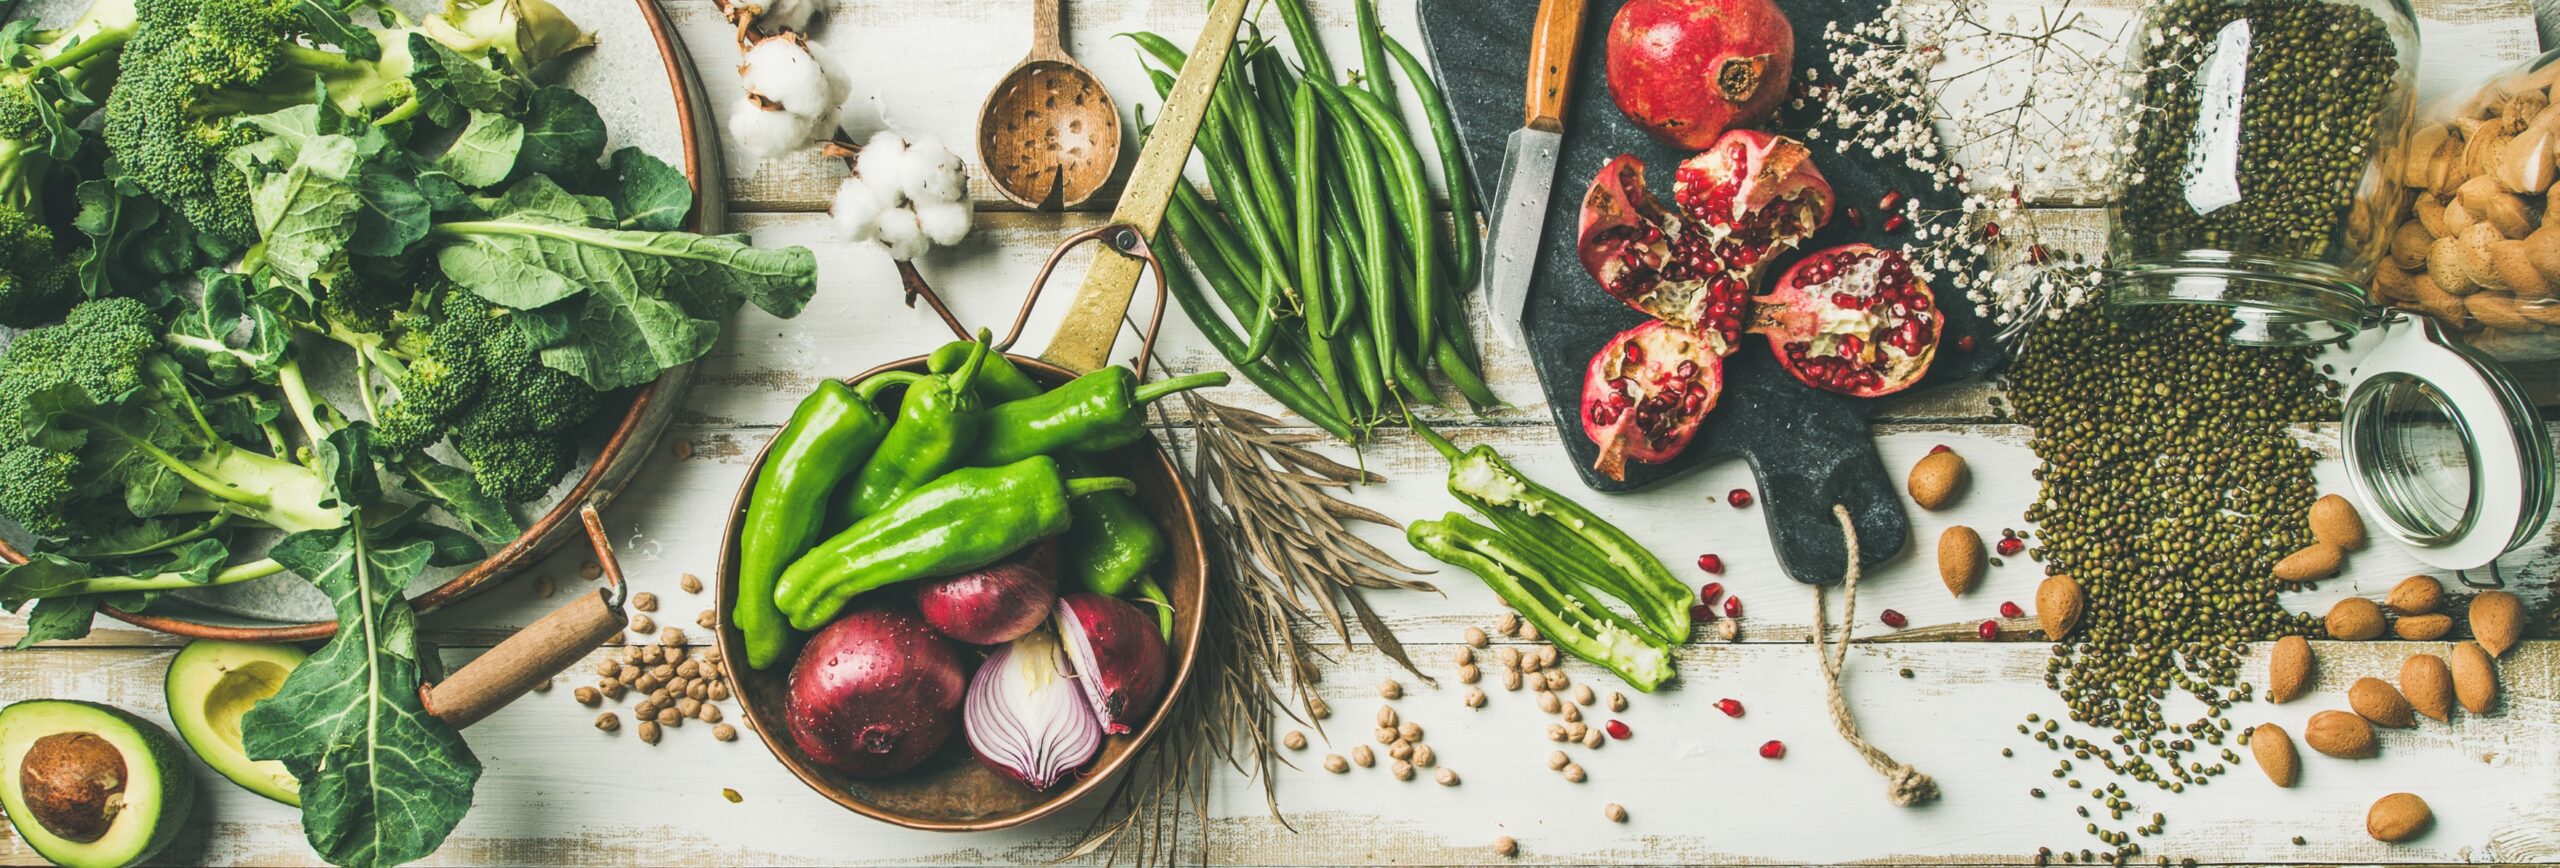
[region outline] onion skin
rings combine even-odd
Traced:
[[[786,721],[794,745],[817,763],[853,778],[877,778],[905,772],[932,756],[959,727],[967,683],[967,664],[960,648],[905,608],[871,608],[848,614],[816,632],[797,660],[790,675]]]
[[[1073,673],[1110,734],[1131,732],[1133,723],[1153,714],[1167,682],[1167,652],[1153,619],[1131,604],[1114,597],[1082,592],[1064,596],[1057,602],[1057,619]]]
[[[1070,778],[1099,753],[1103,737],[1102,723],[1068,673],[1064,650],[1055,635],[1045,630],[1037,630],[993,650],[972,678],[965,706],[966,733],[972,750],[982,762],[1036,790],[1046,790]]]
[[[1056,541],[1044,541],[986,567],[956,575],[919,582],[914,595],[920,616],[931,626],[950,638],[975,645],[1000,645],[1028,635],[1047,619],[1056,597],[1059,556]]]

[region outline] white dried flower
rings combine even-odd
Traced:
[[[905,156],[906,141],[896,133],[884,130],[873,135],[862,147],[853,167],[854,173],[863,177],[884,193],[904,199],[904,190],[908,188],[909,163]]]
[[[737,152],[752,166],[815,145],[811,119],[761,105],[751,98],[741,97],[728,112],[728,130],[738,146]]]
[[[969,233],[973,220],[973,210],[969,201],[922,202],[914,205],[915,213],[923,232],[935,245],[946,246],[958,244]]]
[[[927,135],[908,140],[903,157],[908,163],[902,189],[909,198],[921,202],[951,202],[963,200],[967,194],[965,161],[940,143],[938,138]]]
[[[933,245],[921,225],[917,213],[904,205],[883,210],[877,217],[876,239],[895,260],[908,261],[919,257]]]
[[[760,98],[765,105],[812,120],[833,114],[841,103],[835,87],[821,61],[811,53],[805,40],[794,35],[777,35],[760,39],[743,54],[738,72],[748,94]]]
[[[840,234],[845,240],[856,241],[870,240],[877,235],[880,215],[891,205],[888,197],[884,197],[858,174],[844,179],[834,197],[830,211],[832,219]]]

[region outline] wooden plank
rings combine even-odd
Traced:
[[[2038,683],[2044,652],[2034,645],[1864,647],[1849,657],[1848,690],[1869,739],[1938,780],[1948,799],[1918,810],[1888,806],[1879,780],[1829,731],[1810,649],[1799,645],[1692,646],[1682,654],[1679,686],[1607,713],[1608,678],[1576,662],[1566,671],[1604,697],[1587,720],[1623,719],[1634,737],[1596,750],[1569,749],[1590,780],[1568,785],[1545,768],[1547,722],[1526,694],[1495,691],[1483,710],[1464,709],[1453,681],[1433,690],[1406,680],[1401,715],[1420,724],[1441,765],[1462,775],[1459,787],[1393,781],[1382,766],[1337,776],[1320,771],[1321,755],[1367,741],[1377,682],[1393,665],[1366,649],[1330,665],[1323,692],[1339,713],[1279,781],[1292,832],[1264,816],[1260,790],[1232,773],[1220,775],[1209,808],[1213,861],[1249,865],[1444,863],[1482,861],[1495,835],[1518,837],[1525,862],[2020,863],[2038,847],[2088,845],[2071,791],[2049,776],[2054,758],[2012,729],[2026,711],[2059,712],[2058,700]],[[429,864],[1034,864],[1055,859],[1084,826],[1085,815],[1068,815],[1015,831],[959,836],[908,832],[847,814],[796,784],[752,739],[718,744],[698,724],[671,731],[658,747],[592,729],[595,713],[559,689],[518,702],[469,732],[486,769],[474,812]],[[2165,812],[2166,835],[2143,841],[2147,852],[2214,862],[2560,862],[2560,801],[2553,782],[2560,779],[2560,643],[2532,642],[2502,663],[2503,712],[2382,734],[2382,757],[2354,763],[2305,754],[2301,786],[2277,791],[2243,762],[2214,784],[2172,797],[2133,791],[2138,816]],[[13,694],[107,701],[165,723],[160,682],[168,651],[127,649],[0,654],[0,679]],[[291,810],[250,795],[200,768],[200,810],[165,861],[174,864],[310,864]],[[2319,692],[2287,705],[2243,704],[2231,712],[2238,726],[2272,720],[2296,731],[2312,711],[2342,706],[2344,685],[2358,675],[2391,675],[2406,654],[2441,649],[2440,643],[2321,643]],[[2411,845],[2381,846],[2362,835],[2363,807],[2390,791],[2416,791],[2435,806],[2439,827]],[[0,839],[0,865],[41,864],[17,841]],[[1746,703],[1745,716],[1730,720],[1709,707],[1726,696]],[[1754,748],[1770,738],[1787,743],[1784,760],[1761,760]],[[1604,802],[1625,804],[1631,821],[1616,826],[1600,815]],[[1452,647],[1435,643],[1415,650],[1437,660]]]

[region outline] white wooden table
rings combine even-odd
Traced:
[[[1464,709],[1455,683],[1409,689],[1397,707],[1427,728],[1442,764],[1463,772],[1462,787],[1396,782],[1380,768],[1333,776],[1318,769],[1322,738],[1278,782],[1288,828],[1265,815],[1260,788],[1231,773],[1220,781],[1206,828],[1211,860],[1255,864],[1501,861],[1486,846],[1499,835],[1518,838],[1523,862],[2023,862],[2040,846],[2091,846],[2067,798],[2031,799],[2051,766],[2013,727],[2025,713],[2062,711],[2041,681],[2046,645],[1965,641],[1864,644],[1850,655],[1848,686],[1869,738],[1938,779],[1946,798],[1919,810],[1888,806],[1879,780],[1829,731],[1808,636],[1810,593],[1778,572],[1758,511],[1723,506],[1721,493],[1753,483],[1745,466],[1729,461],[1643,495],[1587,498],[1686,575],[1696,554],[1718,552],[1729,566],[1721,581],[1749,605],[1741,642],[1684,648],[1676,687],[1619,713],[1635,735],[1582,758],[1591,780],[1569,785],[1545,768],[1544,716],[1522,694],[1498,691],[1484,710]],[[475,811],[432,861],[453,864],[1043,863],[1078,839],[1090,809],[1000,834],[909,833],[842,811],[801,787],[751,737],[718,744],[699,726],[672,732],[658,747],[600,731],[565,689],[529,697],[469,731],[486,768]],[[2141,811],[2168,814],[2166,835],[2144,840],[2146,852],[2216,862],[2560,862],[2560,641],[2534,641],[2502,661],[2502,712],[2386,734],[2383,758],[2351,763],[2309,755],[2299,788],[2279,791],[2248,767],[2175,798],[2136,793]],[[805,315],[783,323],[748,310],[710,361],[666,452],[608,514],[636,586],[667,600],[658,618],[681,625],[709,602],[677,589],[681,573],[712,574],[721,516],[751,454],[814,381],[934,347],[944,333],[928,312],[900,307],[892,266],[874,251],[829,243],[823,207],[841,168],[816,158],[728,169],[734,225],[767,243],[817,247],[823,287]],[[1005,0],[847,0],[831,8],[821,39],[897,129],[968,143],[982,93],[1028,44],[1028,10]],[[1955,509],[1912,513],[1919,541],[1956,522],[1991,531],[2016,524],[2034,492],[2023,428],[1989,422],[1988,387],[1966,385],[1888,402],[1877,427],[1885,465],[1900,470],[1941,442],[1970,457],[1977,482]],[[175,641],[105,624],[84,643],[0,655],[0,702],[41,696],[101,700],[165,720],[161,677]],[[967,243],[921,263],[966,320],[999,323],[1055,240],[1099,218],[1010,211],[978,180],[982,229]],[[310,861],[295,814],[206,774],[194,824],[167,862],[282,865]],[[2535,33],[2525,0],[2423,0],[2426,80],[2439,87],[2533,54]],[[2031,594],[2039,572],[2019,557],[1959,602],[1946,596],[1927,557],[1905,556],[1866,580],[1861,632],[1888,606],[1920,625],[1971,623]],[[1574,488],[1525,359],[1488,344],[1487,372],[1512,406],[1487,417],[1446,419],[1456,438],[1493,443],[1539,479]],[[1073,45],[1129,107],[1149,93],[1117,31],[1152,28],[1186,43],[1201,21],[1200,2],[1087,0],[1072,5]],[[1373,596],[1416,657],[1438,671],[1466,625],[1489,623],[1497,601],[1467,574],[1442,570],[1444,593]],[[550,607],[529,575],[427,621],[449,660],[462,661]],[[2344,684],[2361,674],[2391,676],[2414,642],[2321,646],[2319,692],[2295,704],[2236,706],[2240,725],[2272,720],[2296,731],[2314,709],[2342,706]],[[1399,518],[1435,516],[1456,506],[1440,489],[1440,462],[1409,438],[1388,437],[1366,459],[1392,480],[1356,498]],[[1367,739],[1375,685],[1393,666],[1358,642],[1326,669],[1335,751]],[[708,0],[667,0],[717,105],[736,95],[727,30]],[[2416,843],[2384,847],[2362,833],[2364,806],[2393,790],[2417,791],[2437,807],[2438,828]],[[2353,559],[2351,575],[2286,601],[2312,612],[2349,593],[2373,596],[2420,567],[2385,541]],[[2560,524],[2502,564],[2548,635]],[[1175,371],[1218,367],[1217,356],[1175,315],[1161,344]],[[2043,213],[2084,250],[2101,243],[2097,212],[2058,208]],[[1314,3],[1337,58],[1353,58],[1348,1]],[[1419,46],[1411,3],[1387,3],[1386,26]],[[584,555],[566,555],[534,572],[573,587]],[[0,865],[38,862],[20,842],[0,836]],[[1258,392],[1219,389],[1218,400],[1267,408]],[[1783,761],[1759,759],[1755,746],[1774,737],[1789,745]],[[1747,716],[1731,720],[1710,707],[1725,696],[1747,703]],[[2334,456],[2335,429],[2323,425],[2302,434]],[[2334,460],[2318,469],[2324,489],[2344,488]],[[1607,677],[1576,662],[1576,680],[1606,686]],[[1602,817],[1608,801],[1628,808],[1624,825]],[[0,645],[14,640],[20,625],[0,618]],[[858,135],[881,124],[856,113]],[[1052,309],[1027,332],[1046,335]]]

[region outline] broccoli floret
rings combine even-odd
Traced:
[[[53,229],[44,222],[38,197],[18,188],[18,178],[0,176],[0,184],[9,187],[0,196],[0,252],[0,323],[15,327],[26,327],[58,319],[80,296],[73,272],[72,257],[58,245]],[[0,163],[16,162],[5,153],[0,153]]]
[[[127,174],[202,230],[242,247],[259,241],[242,171],[225,164],[224,154],[263,135],[235,121],[313,102],[322,88],[339,111],[372,123],[398,129],[424,112],[426,95],[410,77],[420,64],[411,54],[409,35],[420,32],[447,45],[464,58],[497,66],[522,51],[521,44],[557,40],[545,30],[521,26],[542,18],[531,14],[472,15],[452,21],[453,9],[430,26],[396,30],[356,25],[370,34],[379,56],[371,61],[326,47],[328,35],[315,32],[304,15],[315,6],[296,0],[136,0],[140,24],[105,109],[104,140]],[[516,0],[500,6],[549,9],[541,0]]]
[[[449,291],[423,346],[396,381],[400,395],[379,414],[375,444],[397,452],[420,448],[451,438],[487,489],[512,503],[532,499],[547,490],[575,457],[575,431],[592,417],[602,397],[575,376],[547,367],[511,319],[513,314],[457,289]]]
[[[477,481],[489,494],[511,503],[529,501],[547,492],[565,473],[575,458],[575,445],[567,438],[543,433],[511,433],[489,430],[491,426],[468,423],[452,437],[456,449],[468,462]]]
[[[79,297],[71,263],[76,246],[59,241],[44,198],[60,164],[79,150],[81,134],[75,130],[112,74],[122,49],[136,30],[136,12],[130,0],[100,0],[71,25],[59,30],[32,34],[0,63],[0,323],[21,327],[57,320]]]
[[[333,528],[345,521],[329,480],[302,465],[235,446],[213,433],[174,361],[159,350],[163,324],[138,300],[111,297],[73,307],[63,324],[26,331],[0,353],[0,418],[18,422],[0,427],[0,511],[36,533],[60,533],[73,528],[94,535],[110,523],[177,514],[223,514],[287,531]]]

